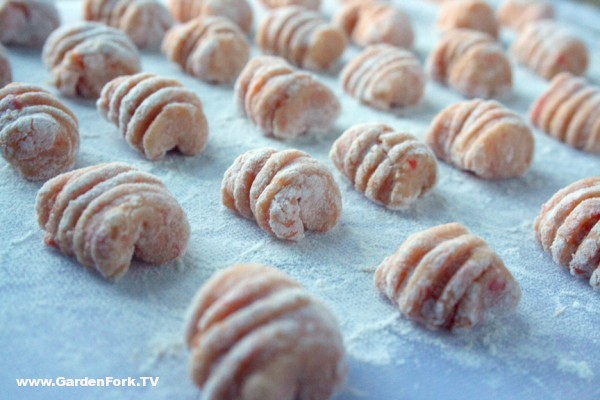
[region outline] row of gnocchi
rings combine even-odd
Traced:
[[[218,271],[200,288],[189,309],[185,340],[192,354],[191,373],[194,382],[203,389],[203,398],[222,399],[225,392],[242,398],[280,399],[299,390],[312,398],[327,399],[344,382],[347,366],[342,336],[334,316],[323,304],[278,269],[255,264],[240,264]],[[110,163],[68,172],[48,181],[39,192],[36,207],[40,225],[46,230],[44,241],[111,279],[126,273],[133,255],[152,264],[167,262],[182,255],[188,244],[190,229],[185,213],[160,180],[125,164]],[[483,240],[457,222],[427,229],[409,236],[396,252],[382,261],[375,272],[374,285],[408,318],[430,329],[449,329],[455,332],[467,330],[514,311],[521,297],[520,286],[499,257]],[[226,174],[223,184],[223,201],[246,216],[255,218],[261,227],[275,234],[300,222],[316,229],[328,229],[317,220],[326,218],[328,225],[339,211],[336,199],[315,199],[309,189],[321,189],[321,194],[334,192],[331,179],[324,168],[306,154],[294,150],[278,151],[263,149],[244,154]],[[600,177],[580,181],[560,191],[545,204],[534,225],[538,239],[558,262],[568,267],[573,274],[589,276],[592,286],[600,287],[598,225],[588,229],[600,199]],[[248,364],[255,366],[238,373],[240,366]],[[285,209],[294,209],[296,213],[282,213]]]

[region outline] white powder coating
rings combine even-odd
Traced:
[[[584,78],[576,77],[568,73],[560,73],[553,78],[546,92],[541,95],[531,107],[530,118],[532,123],[553,137],[577,149],[593,153],[600,154],[600,88],[589,84]]]
[[[204,151],[208,138],[208,125],[200,98],[190,90],[183,87],[179,81],[145,73],[120,77],[106,84],[96,105],[100,113],[117,125],[122,134],[130,145],[152,160],[162,159],[168,151],[175,149],[185,155],[196,155]]]
[[[47,180],[72,167],[79,150],[80,141],[77,118],[70,109],[59,100],[48,92],[36,86],[18,83],[12,83],[0,89],[0,153],[25,179],[37,181]]]
[[[0,5],[0,38],[0,42],[12,46],[41,47],[52,31],[59,27],[60,23],[60,18],[57,8],[52,0],[5,0]]]
[[[235,87],[235,101],[244,113],[268,135],[281,139],[295,139],[302,136],[323,134],[329,130],[340,114],[340,104],[334,93],[326,86],[321,83],[314,75],[294,70],[283,58],[270,56],[259,56],[254,58],[247,64],[237,80]]]
[[[437,164],[435,156],[425,144],[416,140],[413,135],[393,131],[391,127],[384,124],[371,123],[358,125],[347,130],[333,145],[330,153],[330,157],[334,164],[343,175],[352,182],[357,190],[364,193],[372,201],[382,204],[391,209],[406,209],[418,199],[431,191],[437,182]]]
[[[439,158],[459,168],[472,172],[476,175],[486,179],[504,179],[521,176],[527,172],[533,160],[534,150],[534,139],[532,131],[518,115],[494,100],[472,100],[453,104],[440,112],[431,124],[426,136],[426,142]]]
[[[519,30],[531,22],[555,18],[555,10],[552,2],[545,0],[504,0],[498,10],[497,15],[499,22],[503,25]]]
[[[98,97],[104,85],[111,80],[121,75],[126,75],[139,72],[140,68],[140,60],[138,51],[135,45],[123,32],[96,22],[80,22],[76,24],[63,26],[53,32],[44,45],[42,56],[44,63],[51,73],[53,85],[57,87],[62,94],[69,96],[78,96],[86,98],[94,98]]]
[[[247,0],[168,0],[169,10],[175,19],[181,22],[185,22],[199,17],[212,16],[226,17],[237,25],[246,33],[251,32],[253,21],[253,11]]]
[[[562,72],[569,72],[575,75],[583,75],[587,70],[590,58],[586,44],[567,28],[554,21],[548,20],[541,20],[526,25],[519,33],[511,48],[511,52],[517,61],[538,75],[548,80]]]
[[[126,33],[139,48],[158,48],[161,43],[166,31],[170,29],[174,23],[173,19],[164,5],[156,0],[115,0],[107,2],[103,0],[85,0],[83,4],[84,19],[88,21],[98,21],[118,29]]]
[[[440,39],[435,49],[430,55],[428,61],[428,68],[430,76],[435,80],[446,85],[464,95],[471,98],[507,98],[512,90],[512,67],[500,44],[496,42],[494,38],[486,33],[463,29],[453,29],[444,33]]]
[[[300,6],[309,9],[318,10],[321,5],[321,0],[258,0],[262,5],[268,8],[275,8],[291,6]]]
[[[301,399],[305,400],[328,399],[344,380],[347,369],[342,339],[335,317],[317,300],[310,295],[296,282],[276,269],[256,264],[237,264],[214,275],[198,292],[189,309],[186,336],[186,341],[192,353],[191,369],[194,382],[203,389],[203,398],[210,400],[241,399],[288,400]]]
[[[386,44],[376,44],[368,47],[358,56],[346,65],[340,75],[340,80],[345,91],[363,103],[382,110],[388,110],[401,107],[416,106],[422,99],[424,92],[426,77],[420,62],[411,52]]]
[[[461,224],[453,223],[435,227],[412,235],[403,243],[393,255],[386,258],[380,265],[375,274],[375,286],[397,305],[403,314],[431,329],[447,328],[456,331],[471,329],[478,325],[486,323],[499,316],[512,312],[518,304],[521,295],[521,291],[517,282],[504,265],[502,261],[487,245],[482,239],[472,234]]]
[[[341,213],[341,195],[338,187],[327,168],[303,152],[296,150],[277,151],[269,148],[262,148],[242,154],[226,172],[222,184],[222,201],[225,206],[247,218],[256,220],[260,227],[277,238],[296,241],[304,238],[305,230],[324,232],[331,230],[338,223]]]
[[[235,80],[248,60],[250,51],[248,40],[239,27],[225,17],[211,16],[203,16],[172,28],[165,36],[161,47],[167,58],[179,64],[184,71],[205,81],[213,83],[226,83]]]
[[[259,25],[256,36],[256,42],[259,48],[265,53],[280,56],[294,64],[303,68],[317,71],[328,70],[336,65],[346,48],[347,40],[344,32],[326,21],[320,13],[297,6],[290,6],[276,9],[269,12]]]
[[[108,283],[78,265],[76,261],[41,244],[43,232],[37,227],[33,207],[39,184],[26,183],[0,158],[0,238],[0,287],[4,306],[0,318],[0,341],[7,343],[0,372],[4,398],[23,398],[23,390],[13,382],[22,375],[89,377],[158,376],[160,382],[156,388],[53,388],[54,397],[84,396],[120,399],[151,397],[158,400],[197,399],[202,395],[189,377],[189,352],[180,345],[185,311],[197,289],[216,271],[238,262],[259,262],[284,271],[325,302],[340,322],[349,360],[349,378],[336,400],[479,398],[491,392],[497,400],[521,398],[560,400],[599,398],[600,343],[597,339],[600,299],[585,280],[575,278],[554,263],[537,242],[531,226],[543,203],[560,189],[580,179],[596,175],[600,167],[598,156],[571,149],[535,129],[536,148],[533,165],[522,178],[488,182],[440,162],[437,188],[405,212],[392,212],[367,200],[338,173],[334,174],[343,195],[343,212],[338,226],[325,234],[307,233],[303,240],[294,244],[268,236],[254,221],[248,221],[222,207],[220,190],[223,174],[239,154],[258,147],[289,148],[288,144],[264,136],[251,120],[235,111],[231,87],[210,85],[189,76],[159,54],[142,53],[144,71],[174,78],[201,97],[212,132],[205,152],[196,158],[168,154],[162,162],[149,162],[130,149],[115,131],[115,126],[100,116],[93,103],[69,98],[63,100],[78,116],[82,141],[77,168],[121,159],[162,179],[184,208],[193,229],[187,253],[179,261],[156,268],[134,258],[128,272],[117,283]],[[373,287],[373,269],[412,233],[451,221],[459,221],[488,242],[522,286],[522,299],[515,313],[461,336],[429,331],[409,321]],[[428,83],[421,107],[384,113],[365,106],[344,93],[336,75],[318,74],[318,79],[338,96],[343,112],[327,136],[292,144],[334,170],[328,155],[334,140],[351,126],[369,121],[382,122],[422,140],[434,116],[446,106],[464,100],[460,95],[434,82]],[[588,79],[600,83],[597,24],[599,12],[579,2],[556,2],[559,18],[594,48]],[[438,6],[420,0],[393,1],[410,15],[416,32],[415,52],[423,62],[438,40],[434,27]],[[546,90],[547,83],[518,65],[514,68],[514,97],[505,103],[525,119],[531,103]],[[15,80],[32,82],[52,91],[38,53],[9,49]],[[558,367],[560,358],[587,364],[595,375],[589,380]],[[81,19],[81,10],[70,1],[58,2],[65,24]],[[331,18],[339,5],[338,0],[326,0],[321,9]],[[361,52],[352,45],[341,59],[344,65]],[[511,31],[502,31],[502,41],[506,46],[514,38]],[[567,308],[559,317],[553,316],[560,305]],[[256,1],[257,21],[264,17]]]
[[[174,260],[184,254],[189,240],[189,225],[184,211],[157,177],[138,171],[125,163],[106,163],[65,173],[45,183],[38,193],[36,201],[36,210],[40,227],[46,230],[44,244],[58,248],[68,256],[75,256],[81,264],[95,269],[108,279],[117,279],[126,272],[134,255],[150,263],[161,264]]]
[[[361,0],[353,0],[344,2],[337,11],[334,18],[334,23],[345,31],[348,36],[355,43],[360,46],[367,46],[375,44],[384,43],[403,48],[412,49],[414,42],[414,34],[410,18],[401,10],[397,7],[389,3],[372,0],[367,1]]]
[[[596,289],[600,289],[600,283],[598,278],[600,274],[600,176],[588,178],[578,181],[559,191],[549,200],[543,206],[534,226],[537,238],[547,252],[551,254],[555,262],[569,269],[572,275],[588,278],[591,285]]]

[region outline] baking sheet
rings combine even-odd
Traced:
[[[368,201],[335,172],[343,194],[343,214],[340,225],[326,235],[310,234],[301,243],[286,243],[267,236],[256,224],[223,209],[219,198],[222,174],[239,154],[256,147],[300,148],[332,167],[327,155],[332,142],[348,127],[363,122],[383,122],[422,138],[432,117],[445,106],[461,100],[460,96],[434,83],[429,83],[422,106],[385,114],[361,105],[342,92],[336,72],[319,76],[341,98],[343,113],[329,137],[285,143],[264,137],[254,125],[235,111],[232,86],[212,86],[185,75],[159,53],[143,52],[143,70],[177,78],[201,96],[210,124],[210,141],[203,155],[191,158],[171,154],[161,162],[148,162],[129,147],[113,126],[98,115],[93,101],[64,99],[80,118],[82,144],[76,167],[117,160],[128,162],[163,179],[187,212],[193,233],[187,254],[179,261],[156,268],[135,261],[129,273],[117,283],[107,282],[55,250],[42,245],[42,232],[37,226],[34,209],[35,195],[41,184],[24,181],[0,159],[0,312],[0,342],[4,345],[0,361],[0,399],[91,399],[197,399],[201,394],[188,377],[188,354],[182,342],[183,316],[193,294],[215,271],[237,262],[258,262],[278,266],[329,304],[341,323],[350,362],[349,379],[336,399],[384,400],[457,398],[600,399],[600,297],[582,280],[575,279],[551,261],[533,239],[532,224],[541,204],[557,190],[578,179],[600,173],[600,157],[573,150],[536,131],[536,152],[533,167],[523,178],[490,183],[441,164],[439,184],[432,193],[407,212],[391,212]],[[520,283],[524,294],[516,313],[468,335],[456,336],[442,332],[429,332],[400,317],[396,309],[377,293],[372,284],[373,269],[382,259],[393,252],[408,235],[431,226],[452,221],[462,222],[497,251]],[[559,17],[583,37],[593,53],[589,79],[600,84],[598,11],[579,3],[559,2]],[[108,376],[120,378],[146,376],[159,377],[158,387],[64,388],[17,388],[14,378],[100,378]],[[435,43],[435,5],[417,1],[396,1],[410,13],[417,35],[416,52],[423,61]],[[47,86],[48,74],[41,63],[39,51],[8,48],[16,80]],[[505,103],[525,116],[530,104],[548,84],[520,67],[515,69],[515,96]],[[58,2],[65,24],[80,19],[80,2]],[[325,0],[324,12],[331,14],[338,2]],[[343,63],[358,53],[357,48],[347,50]],[[505,31],[501,40],[506,46],[514,37]]]

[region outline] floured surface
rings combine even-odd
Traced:
[[[319,76],[341,99],[343,112],[330,137],[289,144],[266,138],[252,122],[236,112],[232,87],[211,86],[181,73],[178,66],[157,53],[143,53],[143,70],[177,78],[201,97],[211,130],[208,146],[202,155],[190,158],[174,154],[157,163],[147,161],[126,143],[114,125],[102,119],[92,101],[64,99],[80,119],[82,142],[77,167],[112,161],[126,161],[161,178],[186,210],[193,230],[189,250],[180,262],[161,267],[148,267],[136,261],[122,280],[113,285],[42,243],[43,232],[37,226],[34,208],[38,184],[23,181],[4,161],[0,161],[0,222],[3,245],[0,249],[0,295],[4,304],[0,313],[0,341],[6,343],[0,377],[3,398],[120,399],[198,399],[199,391],[188,376],[188,354],[183,345],[184,312],[197,289],[213,272],[237,262],[258,262],[279,267],[327,303],[340,321],[350,359],[349,381],[337,399],[394,400],[398,399],[481,398],[599,399],[600,395],[600,294],[593,292],[585,280],[572,277],[564,269],[554,264],[535,241],[532,225],[541,205],[561,188],[581,178],[600,174],[600,157],[571,149],[536,130],[536,152],[533,166],[523,178],[489,183],[440,163],[440,182],[432,193],[407,212],[392,212],[369,201],[336,172],[327,155],[333,142],[344,130],[360,122],[382,122],[423,139],[429,123],[438,111],[462,98],[435,83],[428,83],[424,102],[419,108],[386,114],[367,108],[345,94],[335,76]],[[460,221],[498,253],[522,286],[523,296],[515,314],[469,335],[459,337],[426,331],[399,316],[399,312],[379,294],[372,284],[374,268],[413,232],[451,221]],[[237,156],[251,148],[268,147],[283,149],[296,146],[329,166],[342,190],[344,208],[340,224],[327,234],[309,234],[301,243],[288,243],[271,238],[254,223],[224,209],[220,199],[221,176]],[[159,376],[158,388],[82,388],[18,389],[13,378],[58,378]],[[593,53],[589,78],[600,85],[600,31],[594,32],[600,13],[583,6],[559,3],[557,13],[576,26]],[[416,49],[421,62],[434,46],[435,6],[417,0],[403,3],[413,19],[417,36]],[[49,73],[42,67],[39,51],[9,48],[15,78],[48,87]],[[547,83],[521,68],[515,70],[515,96],[505,103],[523,116],[530,104],[546,89]],[[65,21],[74,21],[82,11],[67,2],[59,4]],[[359,52],[354,47],[344,54],[345,63]],[[337,2],[327,1],[324,9],[331,15]],[[503,33],[504,46],[515,36]]]

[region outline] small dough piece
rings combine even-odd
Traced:
[[[12,81],[12,71],[10,61],[6,50],[0,43],[0,89]]]
[[[551,20],[555,18],[555,9],[551,2],[546,0],[504,0],[497,13],[498,18],[501,24],[505,26],[510,27],[518,31],[531,22],[542,20]]]
[[[533,159],[535,142],[532,131],[519,115],[493,100],[483,100],[478,99],[454,104],[441,111],[432,123],[426,135],[426,142],[432,149],[437,157],[454,166],[463,170],[469,171],[484,179],[504,179],[522,176],[529,168]]]
[[[329,170],[322,164],[302,151],[292,149],[280,151],[268,148],[253,149],[239,156],[225,173],[222,184],[222,201],[225,206],[246,218],[255,220],[262,229],[277,238],[296,241],[303,239],[305,231],[327,232],[337,224],[341,215],[342,205],[341,194],[338,186]]]
[[[512,67],[508,58],[500,45],[493,38],[485,33],[462,29],[446,31],[429,57],[428,68],[430,75],[435,81],[447,85],[467,97],[474,98],[489,98],[496,97],[503,98],[509,96],[512,91]]]
[[[499,33],[499,24],[493,9],[485,0],[455,0],[443,3],[440,9],[437,24],[438,29],[442,31],[446,31],[454,29],[464,29],[477,31],[486,33],[496,39]]]
[[[80,169],[62,174],[46,182],[38,193],[36,203],[38,223],[45,231],[44,241],[46,245],[58,248],[67,256],[74,257],[83,265],[97,270],[106,279],[117,279],[128,270],[133,255],[150,264],[163,264],[173,260],[184,254],[189,240],[190,228],[185,212],[159,179],[123,163],[108,163]]]
[[[12,83],[0,89],[0,151],[9,164],[17,170],[26,180],[43,181],[55,176],[74,166],[79,148],[80,139],[77,118],[70,109],[50,93],[36,86],[20,83]]]
[[[534,125],[558,140],[565,143],[574,148],[591,153],[600,154],[600,88],[589,84],[585,79],[564,72],[555,76],[546,92],[540,96],[532,106],[530,114],[531,121]]]
[[[78,96],[86,98],[97,98],[105,84],[118,76],[133,74],[140,71],[140,57],[136,46],[123,32],[96,22],[85,22],[61,27],[53,32],[44,45],[42,57],[45,64],[52,74],[52,84],[57,87],[62,94],[69,96]]]
[[[572,275],[586,278],[594,289],[600,290],[600,176],[582,179],[557,192],[551,199],[542,206],[540,214],[535,221],[534,226],[537,240],[556,263],[568,269]]]
[[[187,73],[209,83],[226,83],[235,80],[248,61],[250,50],[249,42],[244,34],[237,26],[227,18],[209,16],[194,19],[173,28],[166,34],[162,46],[163,53],[172,61],[176,62]]]
[[[584,42],[574,35],[566,28],[551,20],[545,20],[528,23],[519,33],[511,48],[511,52],[517,61],[544,79],[549,80],[561,72],[569,72],[574,75],[580,76],[585,74],[589,61],[588,50]]]
[[[309,9],[318,10],[321,4],[321,0],[260,0],[260,2],[264,7],[269,8],[276,8],[290,6],[294,5],[303,7]]]
[[[202,388],[202,398],[208,400],[328,400],[344,382],[348,369],[342,337],[336,319],[324,305],[288,276],[275,268],[256,264],[237,264],[216,273],[201,287],[190,306],[186,332],[186,343],[192,354],[191,365],[191,375],[195,384]]]
[[[495,252],[480,238],[472,234],[462,225],[457,222],[434,227],[409,236],[393,255],[386,258],[378,267],[375,274],[375,286],[389,299],[399,307],[401,313],[410,319],[430,329],[449,329],[456,332],[468,330],[513,311],[520,301],[521,291],[518,283]]]
[[[0,42],[10,46],[41,47],[52,32],[60,26],[60,18],[57,8],[52,0],[1,0],[0,5]]]
[[[289,6],[275,9],[269,12],[260,24],[256,37],[257,44],[262,51],[266,53],[283,57],[293,64],[302,68],[316,71],[327,70],[336,64],[342,55],[347,45],[347,40],[343,31],[330,24],[317,12],[297,6]]]
[[[428,193],[435,185],[437,181],[437,162],[434,154],[424,143],[420,142],[412,135],[405,133],[397,132],[389,126],[379,123],[369,123],[354,126],[342,134],[333,145],[330,153],[330,157],[337,168],[354,186],[359,192],[363,193],[371,200],[393,210],[408,208],[419,198]]]
[[[139,48],[158,48],[166,32],[173,26],[174,22],[166,7],[157,0],[85,0],[83,4],[84,10],[84,19],[88,21],[95,21],[100,22],[118,29],[126,33]]]
[[[309,134],[327,132],[340,114],[340,103],[333,92],[313,75],[308,73],[297,71],[282,58],[270,56],[260,56],[252,59],[243,70],[238,79],[235,86],[235,95],[239,109],[268,135],[280,139],[292,139]]]
[[[402,10],[388,3],[374,0],[352,0],[344,3],[335,17],[334,23],[345,31],[352,41],[358,45],[364,47],[375,44],[386,43],[398,47],[409,49],[413,48],[414,38],[414,34],[410,19]]]
[[[386,44],[376,44],[366,48],[346,65],[340,75],[343,88],[349,94],[361,102],[377,109],[388,110],[395,108],[414,106],[418,104],[423,97],[426,81],[426,76],[422,66],[417,58],[409,51]]]
[[[169,9],[173,17],[180,22],[187,22],[198,17],[213,16],[223,17],[227,18],[237,25],[243,31],[247,34],[251,32],[253,21],[253,12],[251,7],[247,0],[169,0]]]
[[[151,161],[163,158],[167,152],[176,148],[184,155],[196,155],[204,150],[208,137],[208,125],[200,98],[193,92],[177,81],[152,74],[142,73],[134,75],[118,77],[105,86],[97,103],[98,110],[107,119],[116,124],[130,146],[136,149]]]

